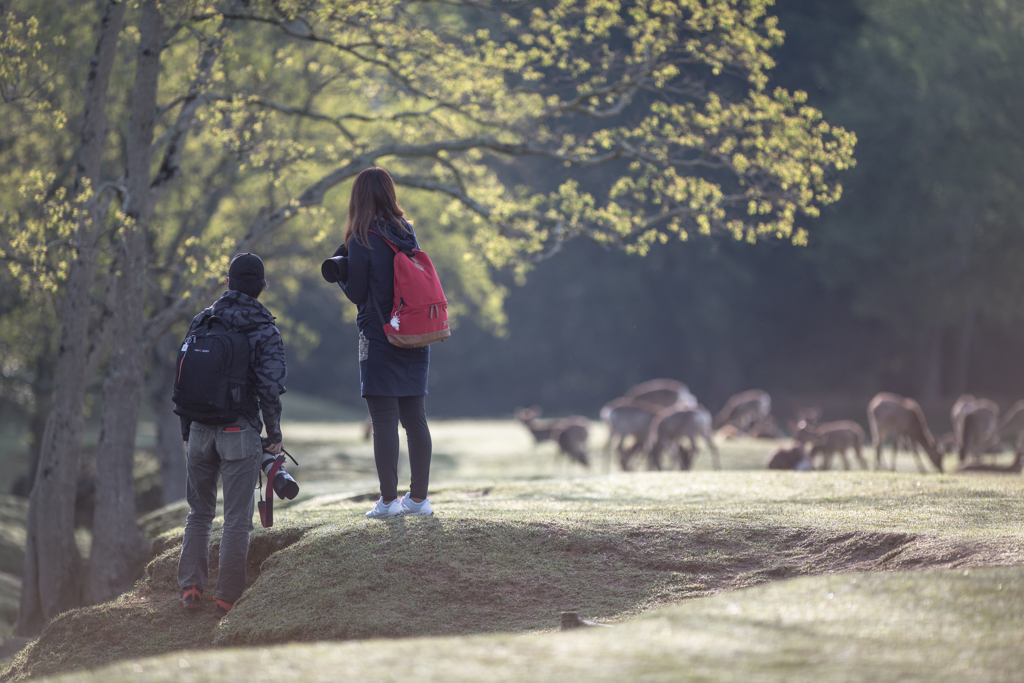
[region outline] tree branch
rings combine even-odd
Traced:
[[[485,206],[474,200],[462,189],[458,187],[444,184],[433,179],[410,176],[392,173],[391,177],[396,184],[443,193],[457,199],[470,209],[486,218],[491,218],[491,211]]]

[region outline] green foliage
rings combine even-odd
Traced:
[[[420,189],[405,201],[435,239],[444,274],[454,286],[455,312],[475,309],[492,329],[501,330],[504,290],[492,280],[492,269],[542,258],[579,234],[644,254],[653,243],[694,233],[728,232],[738,239],[807,239],[797,222],[840,197],[834,173],[852,165],[853,135],[823,122],[802,93],[768,92],[769,49],[783,40],[765,1],[660,3],[563,2],[553,6],[405,4],[386,2],[257,2],[237,11],[202,2],[165,6],[168,34],[163,60],[157,151],[184,125],[189,130],[173,200],[163,203],[149,227],[156,289],[175,297],[199,294],[233,251],[254,241],[301,246],[298,254],[314,262],[337,239],[345,199],[339,191],[325,198],[322,193],[369,163],[385,163],[404,187]],[[8,253],[11,267],[28,282],[52,287],[66,273],[67,257],[56,259],[46,280],[42,262],[69,239],[89,199],[109,201],[110,194],[69,196],[51,155],[37,156],[25,203],[35,214],[9,214],[4,222],[15,239]],[[508,183],[509,169],[525,156],[568,167],[531,183]],[[109,113],[116,131],[124,125],[128,104],[116,93]],[[139,38],[131,9],[120,49],[128,56]],[[34,35],[34,14],[22,7],[24,36]],[[130,78],[129,61],[114,72],[118,83]],[[46,17],[65,33],[73,28],[60,17]],[[608,167],[599,183],[586,169]],[[49,74],[58,66],[44,61],[39,70]],[[67,96],[59,111],[72,111]]]

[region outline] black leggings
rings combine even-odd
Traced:
[[[428,494],[429,471],[432,451],[432,442],[426,418],[424,396],[402,397],[366,396],[366,400],[373,425],[373,441],[375,462],[380,484],[381,496],[387,501],[397,498],[399,446],[398,424],[400,420],[406,431],[409,450],[411,475],[410,496],[414,498],[426,498]]]

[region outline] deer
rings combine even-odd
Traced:
[[[1003,473],[1012,474],[1019,474],[1024,468],[1024,451],[1018,451],[1014,461],[1011,465],[1005,466],[981,463],[976,461],[966,461],[959,464],[956,470],[957,473],[974,472]]]
[[[850,470],[850,463],[847,456],[847,451],[853,449],[857,459],[863,469],[868,469],[868,464],[864,458],[862,452],[865,436],[863,428],[855,422],[847,420],[836,421],[815,425],[809,425],[805,419],[796,424],[795,441],[802,444],[811,443],[809,458],[812,464],[816,455],[822,455],[822,470],[830,469],[832,457],[837,453],[841,456],[845,470]]]
[[[767,419],[771,410],[771,399],[767,392],[755,389],[732,395],[723,408],[715,417],[712,423],[713,429],[717,431],[727,424],[733,424],[742,431],[746,432],[754,425]]]
[[[823,409],[818,406],[807,406],[809,407],[798,408],[796,411],[796,422],[804,421],[810,426],[816,426],[823,415]],[[794,423],[790,422],[790,427],[793,427]]]
[[[939,471],[943,471],[941,454],[938,449],[936,441],[929,430],[923,413],[918,403],[912,399],[886,392],[878,393],[870,402],[867,411],[868,420],[876,453],[876,469],[883,469],[882,456],[883,444],[891,438],[893,442],[892,472],[896,467],[896,461],[901,439],[905,439],[913,445],[918,444],[923,446],[933,464]],[[917,448],[913,447],[911,451],[916,457],[918,467],[921,472],[927,472]]]
[[[993,441],[998,442],[998,425],[999,407],[993,401],[986,399],[974,399],[961,405],[954,405],[954,414],[957,419],[954,432],[958,437],[958,450],[961,463],[969,458],[979,462]]]
[[[690,470],[697,452],[697,436],[701,437],[707,444],[713,455],[713,464],[716,471],[721,469],[719,453],[712,439],[711,425],[712,421],[709,410],[699,405],[694,408],[679,406],[665,407],[652,421],[645,444],[645,448],[651,469],[662,470],[660,456],[663,449],[667,448],[674,452],[680,469]],[[681,442],[684,437],[689,439],[690,449],[682,447]]]
[[[589,420],[579,416],[572,416],[558,421],[551,435],[552,439],[558,444],[560,451],[566,455],[573,461],[585,467],[589,467],[588,449],[589,427]]]
[[[961,414],[964,410],[966,406],[976,399],[974,396],[969,394],[962,394],[955,402],[952,407],[950,415],[953,431],[955,448],[959,451],[959,446],[962,442],[962,432],[961,434],[962,425]]]
[[[813,465],[809,455],[805,449],[804,443],[797,441],[789,448],[779,448],[769,459],[766,465],[767,469],[805,471],[813,470]]]
[[[680,403],[691,408],[696,407],[697,401],[686,385],[678,381],[669,379],[657,379],[644,382],[631,388],[625,393],[624,398],[642,401],[664,407],[671,406]]]
[[[534,443],[537,444],[550,440],[558,419],[539,419],[542,412],[540,406],[533,406],[528,408],[517,408],[514,413],[517,420],[521,422],[531,433],[534,438]]]
[[[560,418],[540,419],[541,410],[537,405],[529,408],[517,408],[515,412],[516,419],[526,426],[534,437],[536,444],[551,440],[558,444],[560,452],[565,454],[572,460],[586,467],[589,466],[587,443],[589,436],[589,421],[585,417],[575,416]]]
[[[1016,453],[1024,452],[1024,399],[1013,404],[1003,416],[1000,420],[997,429],[998,434],[1001,439],[1007,439],[1013,444],[1013,448]]]
[[[601,410],[601,419],[608,425],[609,437],[604,449],[610,466],[612,444],[618,439],[616,449],[621,467],[625,472],[632,468],[631,461],[634,455],[643,449],[650,425],[656,414],[661,410],[662,406],[641,400],[622,397],[609,402]],[[630,436],[634,440],[629,449],[625,449],[625,442]]]
[[[941,434],[937,439],[937,446],[940,452],[944,454],[951,454],[956,453],[958,449],[955,432],[951,431]]]

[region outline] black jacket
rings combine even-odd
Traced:
[[[280,427],[281,409],[280,396],[286,392],[285,382],[287,375],[286,362],[282,339],[279,331],[274,324],[275,318],[259,301],[238,291],[230,290],[225,292],[214,304],[197,315],[189,327],[189,335],[212,314],[218,315],[234,327],[246,330],[250,348],[248,400],[244,412],[249,422],[259,432],[263,427],[259,415],[261,411],[266,424],[267,436],[271,443],[281,442],[282,438]],[[191,423],[188,418],[181,417],[182,436],[187,442]]]
[[[357,324],[360,331],[359,362],[360,368],[360,395],[365,396],[421,396],[427,394],[430,352],[429,347],[408,349],[391,346],[382,327],[391,317],[394,294],[394,251],[378,234],[370,233],[368,237],[371,249],[359,244],[353,239],[338,249],[334,256],[348,256],[348,278],[338,283],[348,298],[358,306]],[[401,250],[410,252],[418,246],[415,234],[407,222],[408,232],[395,225],[383,225],[378,223],[371,229],[382,233]],[[381,310],[379,314],[374,299]]]
[[[348,256],[348,279],[338,283],[346,295],[358,308],[357,327],[367,338],[387,343],[387,337],[383,330],[384,324],[390,320],[394,295],[394,251],[378,234],[368,233],[370,248],[361,245],[354,238],[335,252],[335,256]],[[370,229],[384,235],[389,241],[403,251],[417,249],[419,244],[410,224],[404,223],[410,232],[404,232],[399,226],[377,222]],[[370,298],[371,293],[380,309],[381,317]]]

